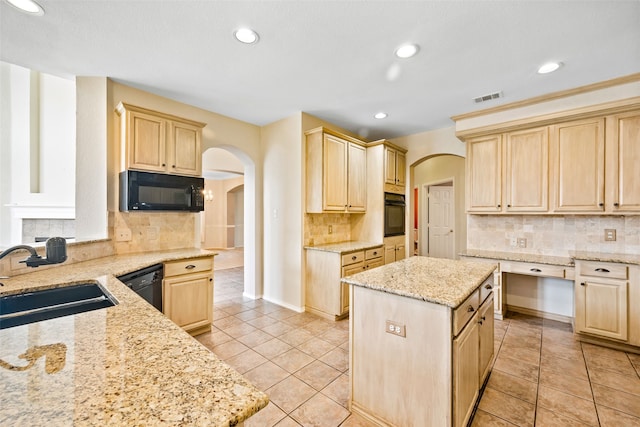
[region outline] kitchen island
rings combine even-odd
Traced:
[[[493,352],[493,298],[492,289],[494,265],[472,262],[422,257],[413,257],[341,279],[350,285],[350,410],[378,425],[387,426],[464,426],[468,422],[482,386],[488,375]]]
[[[200,258],[214,253],[197,249],[180,250],[111,256],[52,268],[1,280],[0,295],[68,285],[83,282],[99,283],[119,301],[116,306],[0,330],[0,425],[22,426],[59,425],[101,426],[106,425],[196,425],[229,426],[241,425],[243,421],[267,405],[268,397],[165,316],[119,281],[116,276],[161,262]]]

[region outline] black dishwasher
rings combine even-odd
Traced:
[[[163,269],[163,264],[158,264],[117,277],[121,281],[157,309],[162,312],[162,291]]]

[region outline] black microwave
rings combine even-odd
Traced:
[[[120,173],[120,211],[177,211],[198,212],[204,210],[204,179],[199,177],[193,177],[127,170]]]

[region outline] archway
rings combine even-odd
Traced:
[[[257,204],[256,179],[256,165],[250,156],[237,147],[228,145],[221,145],[206,149],[203,154],[203,173],[205,179],[213,173],[225,174],[229,177],[235,176],[244,178],[228,190],[242,186],[243,190],[242,203],[243,208],[242,241],[244,248],[244,285],[243,296],[255,299],[262,298],[261,264],[258,262],[261,258],[261,241],[257,232],[256,208]],[[226,229],[223,234],[225,245],[227,241],[228,233]]]

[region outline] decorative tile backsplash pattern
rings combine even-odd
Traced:
[[[304,246],[318,245],[332,243],[336,243],[351,240],[351,215],[344,213],[325,213],[323,214],[305,214]],[[332,229],[332,233],[329,235],[329,225]]]
[[[568,257],[570,251],[587,251],[609,253],[640,254],[640,216],[532,216],[521,215],[513,216],[467,215],[467,248],[472,249],[539,254]],[[605,229],[616,229],[616,241],[605,241]],[[513,247],[512,238],[526,238],[526,248]]]
[[[188,248],[194,247],[195,218],[198,213],[168,212],[157,212],[153,213],[141,212],[109,212],[109,235],[113,238],[116,254]],[[131,241],[117,241],[116,234],[120,229],[129,229],[131,236]]]

